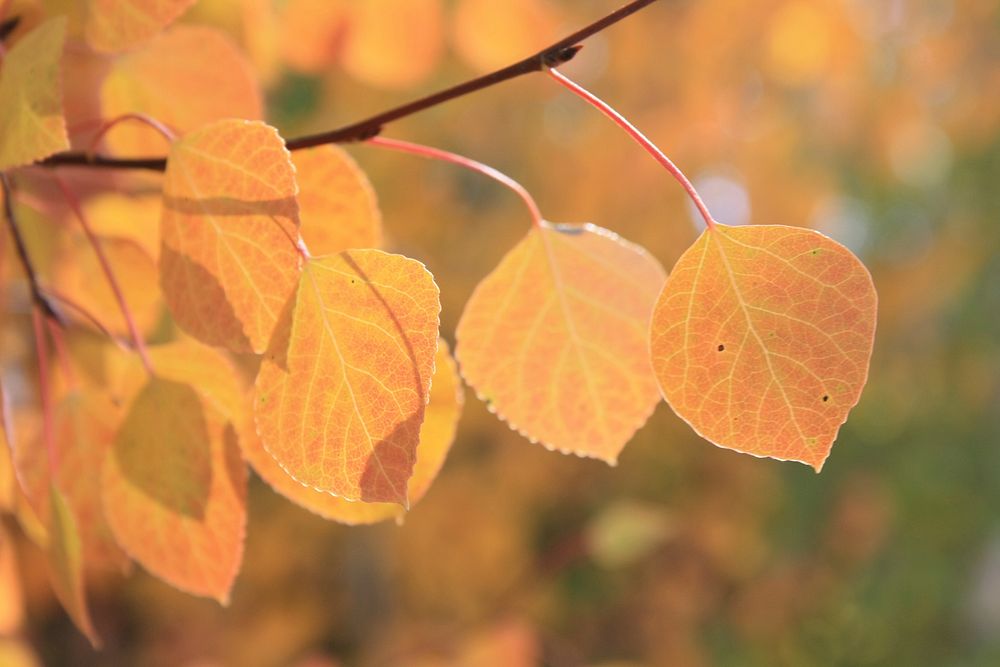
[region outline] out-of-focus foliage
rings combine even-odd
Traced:
[[[13,664],[280,665],[991,665],[1000,660],[1000,282],[999,230],[1000,120],[995,91],[1000,87],[1000,8],[994,0],[768,0],[752,3],[706,0],[694,3],[661,2],[592,40],[565,70],[615,102],[692,176],[719,222],[810,225],[850,247],[871,269],[880,294],[878,335],[868,386],[822,475],[709,447],[662,405],[612,468],[547,452],[523,441],[474,401],[467,402],[457,442],[435,484],[400,526],[340,527],[309,514],[251,478],[246,557],[227,609],[183,595],[142,573],[124,582],[112,567],[92,572],[87,581],[93,620],[106,648],[96,655],[67,619],[52,594],[43,554],[7,525],[0,533],[0,660]],[[250,0],[201,0],[181,20],[225,29],[269,84],[266,118],[287,136],[324,129],[472,75],[500,58],[505,31],[462,27],[483,2],[372,2],[429,6],[408,35],[371,37],[395,48],[352,53],[349,40],[361,30],[388,31],[402,13],[376,21],[352,17],[354,3]],[[592,220],[646,246],[668,268],[695,238],[696,217],[673,182],[605,120],[540,76],[524,78],[392,125],[390,134],[458,150],[501,168],[527,185],[554,220]],[[382,204],[385,245],[426,262],[442,286],[442,332],[452,332],[472,289],[529,228],[520,203],[492,183],[450,167],[359,146],[350,150],[369,176]],[[531,23],[508,34],[548,39],[612,8],[616,2],[510,2]],[[27,305],[4,298],[0,359],[5,368],[34,369]],[[36,212],[19,210],[31,252],[47,277],[60,271],[53,227],[72,224],[65,211]],[[106,381],[120,371],[96,342],[82,338],[78,382]],[[68,105],[86,105],[84,75],[65,75]],[[8,422],[21,438],[36,438],[40,429],[12,406]],[[33,27],[35,2],[13,1],[28,19],[18,35]],[[5,278],[19,272],[8,246],[0,272]],[[70,128],[70,135],[83,147],[95,128]],[[134,227],[157,226],[155,213],[137,215]],[[0,459],[0,491],[13,471]],[[31,384],[33,371],[3,381]],[[32,507],[13,508],[29,526]]]

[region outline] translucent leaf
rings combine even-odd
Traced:
[[[382,241],[381,216],[372,187],[365,174],[345,151],[335,146],[322,146],[316,148],[297,151],[292,155],[298,186],[302,238],[313,255],[333,254],[347,249],[379,247]]]
[[[58,17],[45,22],[23,38],[3,57],[0,66],[0,171],[38,161],[52,154],[70,148],[63,111],[60,65],[66,33],[67,19]]]
[[[196,0],[87,0],[85,32],[87,41],[95,50],[103,52],[114,52],[127,50],[138,46],[155,35],[181,15]]]
[[[108,119],[129,113],[141,113],[153,117],[179,133],[190,132],[207,123],[225,118],[261,119],[263,112],[262,96],[252,68],[245,57],[224,34],[215,29],[191,26],[179,26],[159,36],[140,50],[116,58],[100,89],[103,116]],[[145,156],[163,154],[165,147],[164,138],[151,128],[138,122],[123,122],[111,129],[105,137],[109,151],[120,156]]]
[[[51,512],[50,539],[47,550],[48,564],[53,586],[58,598],[76,625],[96,649],[101,643],[94,629],[86,603],[83,576],[83,553],[82,544],[74,516],[66,500],[56,489],[52,486],[50,501]]]
[[[411,507],[423,497],[441,468],[453,442],[463,402],[463,396],[456,368],[445,341],[439,340],[429,400],[420,432],[416,463],[408,483],[407,495]],[[288,475],[267,452],[254,431],[251,424],[246,438],[241,439],[244,449],[244,455],[255,471],[277,491],[299,505],[325,518],[352,525],[373,523],[392,518],[401,519],[405,512],[400,505],[393,503],[352,502],[303,485]]]
[[[418,261],[376,250],[354,250],[309,261],[302,275],[293,311],[284,319],[262,364],[256,383],[255,413],[258,431],[266,449],[291,476],[307,486],[351,500],[407,503],[406,484],[411,475],[428,396],[438,336],[439,292],[428,270]]]
[[[161,376],[149,379],[132,402],[103,470],[103,502],[108,521],[120,545],[149,571],[175,587],[190,593],[212,597],[225,604],[241,563],[246,515],[246,470],[240,458],[237,429],[245,417],[238,412],[241,392],[233,371],[218,353],[187,343],[152,350],[153,365]]]
[[[263,352],[285,303],[292,295],[299,275],[300,259],[297,249],[299,215],[294,170],[283,141],[274,129],[260,122],[222,120],[195,131],[175,143],[169,155],[164,184],[164,206],[161,229],[160,281],[166,301],[178,323],[189,333],[206,343],[225,346],[235,351]]]
[[[866,382],[876,323],[876,294],[868,271],[849,250],[813,230],[779,226],[717,227],[704,233],[678,261],[657,302],[651,329],[651,354],[656,375],[668,404],[703,437],[719,446],[764,457],[800,461],[820,470],[840,429]]]
[[[546,0],[507,0],[501,3],[491,0],[461,0],[456,6],[453,19],[453,40],[458,53],[477,70],[487,72],[498,69],[538,51],[559,37],[559,30],[564,21],[554,5]]]
[[[648,358],[648,323],[657,292],[666,276],[660,264],[644,250],[595,225],[545,225],[530,232],[478,286],[466,306],[456,332],[458,358],[463,376],[495,413],[521,433],[548,448],[614,463],[623,447],[651,413],[660,399]]]

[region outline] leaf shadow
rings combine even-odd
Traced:
[[[190,385],[154,377],[143,388],[134,400],[115,440],[113,452],[117,464],[123,475],[133,486],[168,510],[200,521],[204,519],[213,476],[210,437],[202,403],[198,395]]]

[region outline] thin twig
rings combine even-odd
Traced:
[[[11,233],[19,259],[26,275],[32,300],[38,307],[44,316],[62,325],[62,319],[41,290],[36,271],[28,253],[26,245],[13,210],[13,189],[7,174],[0,173],[0,190],[2,190],[4,215]]]
[[[288,149],[297,150],[328,144],[362,141],[378,136],[386,124],[449,101],[529,73],[543,71],[570,61],[582,47],[579,42],[605,29],[658,0],[634,0],[624,6],[536,53],[506,67],[427,96],[330,131],[302,137],[287,142]],[[64,152],[52,156],[40,162],[39,166],[79,166],[97,168],[141,169],[164,172],[167,160],[162,157],[134,158],[118,158],[75,152]]]

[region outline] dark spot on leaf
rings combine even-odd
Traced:
[[[824,402],[826,402],[829,400],[829,396],[828,395],[824,395],[822,398],[823,403]]]
[[[725,350],[725,348],[724,344],[719,344],[717,348],[718,351],[721,352]]]
[[[575,236],[576,235],[582,235],[585,229],[581,226],[573,224],[561,223],[557,224],[552,224],[551,227],[553,230],[563,234]]]

